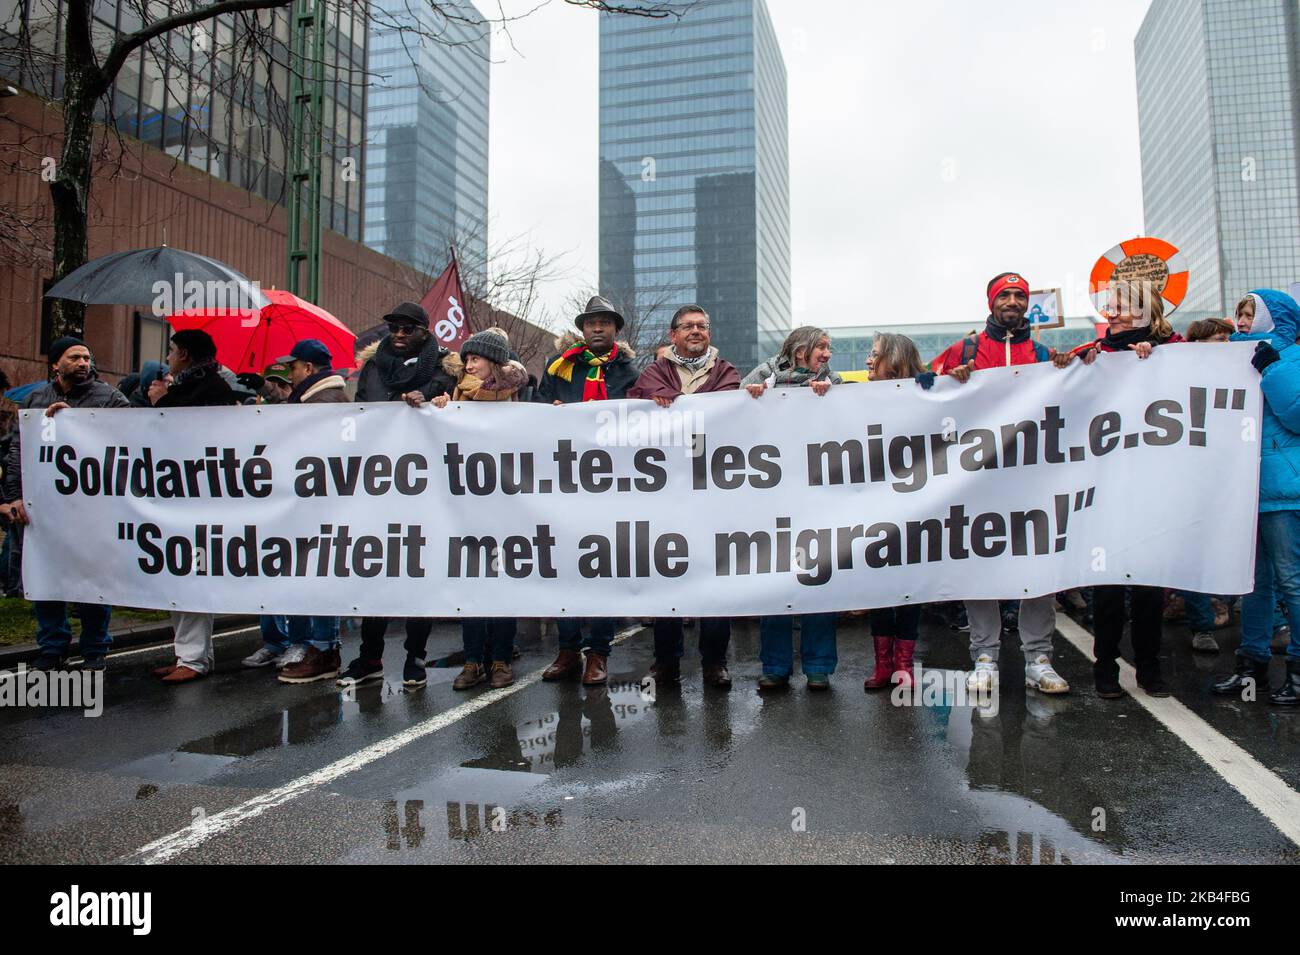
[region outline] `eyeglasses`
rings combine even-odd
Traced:
[[[676,330],[689,332],[694,330],[707,331],[711,328],[709,322],[695,323],[687,323],[683,322],[676,325]]]
[[[406,323],[388,322],[386,325],[390,333],[398,335],[413,335],[417,327],[414,323]]]

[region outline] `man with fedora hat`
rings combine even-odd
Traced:
[[[563,352],[549,360],[534,400],[558,404],[623,398],[637,378],[630,349],[616,343],[615,337],[625,324],[623,318],[607,299],[595,295],[588,302],[585,310],[574,319],[582,337]],[[589,634],[584,642],[582,632],[583,618],[567,617],[558,620],[559,652],[555,661],[542,673],[545,681],[558,681],[581,676],[584,686],[604,685],[607,681],[607,662],[615,629],[615,620],[609,617],[587,618]],[[586,648],[585,664],[580,651]]]
[[[430,333],[428,315],[418,303],[402,302],[383,318],[388,330],[371,359],[367,361],[359,377],[356,400],[362,402],[403,400],[415,407],[439,395],[450,393],[456,382],[458,357],[439,345]]]
[[[616,344],[615,337],[624,327],[624,319],[609,301],[599,295],[590,298],[584,311],[575,318],[575,323],[582,337],[566,350],[548,361],[535,400],[557,404],[576,403],[585,401],[623,398],[638,376],[633,364],[634,355],[627,346]]]

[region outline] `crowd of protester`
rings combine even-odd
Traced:
[[[360,371],[350,379],[333,368],[330,351],[316,339],[303,340],[262,374],[235,375],[218,363],[214,340],[200,329],[175,332],[165,364],[150,362],[115,388],[96,377],[91,352],[81,340],[62,337],[49,348],[51,377],[24,397],[20,407],[43,409],[219,406],[255,403],[396,402],[442,409],[451,401],[570,403],[632,398],[669,406],[678,396],[744,389],[759,402],[773,389],[808,388],[818,397],[846,384],[831,367],[831,334],[807,325],[791,331],[780,351],[744,375],[712,346],[710,316],[696,304],[677,309],[655,361],[641,368],[621,335],[626,320],[611,303],[597,295],[575,319],[575,329],[533,380],[499,327],[477,332],[454,353],[439,345],[419,304],[401,303],[383,318],[389,333],[358,356]],[[1064,369],[1076,361],[1091,366],[1102,352],[1132,351],[1143,361],[1158,347],[1246,340],[1258,342],[1251,361],[1261,376],[1263,411],[1254,590],[1241,599],[1241,637],[1232,671],[1212,684],[1213,693],[1253,699],[1252,688],[1277,705],[1300,705],[1300,632],[1286,626],[1300,614],[1300,348],[1295,348],[1300,309],[1286,293],[1259,289],[1243,297],[1233,318],[1193,321],[1185,339],[1171,328],[1161,296],[1148,285],[1116,283],[1111,290],[1105,335],[1067,352],[1056,352],[1037,341],[1026,318],[1030,286],[1020,273],[1001,273],[988,283],[986,327],[955,343],[927,367],[912,340],[897,334],[877,334],[867,363],[871,380],[909,380],[927,390],[942,373],[963,384],[984,369],[1047,362]],[[996,685],[1003,632],[1019,633],[1026,685],[1044,694],[1066,694],[1072,689],[1052,664],[1058,605],[1089,617],[1094,631],[1094,684],[1100,698],[1118,698],[1120,643],[1127,628],[1139,688],[1155,697],[1171,694],[1160,661],[1163,624],[1185,613],[1194,653],[1221,652],[1214,631],[1228,622],[1231,596],[1166,591],[1159,587],[1107,585],[1010,601],[967,600],[954,627],[969,631],[969,689],[986,693]],[[358,656],[342,665],[339,618],[265,615],[261,622],[263,645],[241,662],[250,669],[275,669],[284,684],[333,680],[345,687],[383,678],[384,640],[391,618],[364,618]],[[543,680],[605,684],[617,620],[607,616],[557,620],[558,651]],[[457,690],[511,685],[517,621],[509,618],[463,618],[463,668],[452,685]],[[863,687],[869,691],[913,683],[921,607],[913,605],[869,611],[875,660]],[[166,684],[190,683],[213,671],[213,614],[172,612],[176,659],[153,672]],[[4,441],[1,519],[10,527],[0,565],[6,595],[22,590],[10,569],[27,517],[23,506],[20,437],[11,415]],[[826,691],[837,666],[836,614],[799,614],[799,663],[809,691]],[[788,689],[795,665],[793,615],[760,618],[761,693]],[[35,605],[40,670],[65,667],[72,639],[65,603],[39,600]],[[731,620],[700,618],[697,638],[704,684],[724,690],[732,685],[727,666]],[[653,679],[677,683],[686,643],[681,618],[655,619]],[[111,607],[80,603],[82,667],[102,670],[110,642]],[[432,619],[406,618],[402,683],[409,688],[424,686]],[[1286,674],[1280,686],[1269,687],[1268,666],[1274,648],[1286,654]]]

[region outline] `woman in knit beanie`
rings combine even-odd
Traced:
[[[436,407],[443,408],[451,401],[517,401],[518,391],[528,380],[527,369],[517,360],[512,358],[508,339],[503,331],[494,328],[473,334],[461,347],[460,354],[463,368],[451,396],[440,396],[432,400]]]
[[[463,368],[451,396],[438,396],[431,401],[436,408],[445,408],[449,401],[513,401],[528,378],[527,370],[518,360],[512,359],[508,337],[497,328],[475,333],[462,346],[460,352]],[[493,689],[508,686],[514,682],[511,664],[517,628],[516,618],[462,618],[462,634],[465,656],[465,665],[452,684],[455,690],[467,690],[487,680]]]

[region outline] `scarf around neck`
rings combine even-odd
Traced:
[[[596,356],[590,352],[585,341],[580,339],[572,346],[557,357],[548,368],[547,372],[565,381],[571,381],[575,364],[582,363],[587,369],[581,401],[602,400],[607,399],[607,394],[604,366],[618,357],[619,351],[617,344],[613,345],[608,353],[602,356]]]
[[[519,387],[497,388],[489,388],[484,385],[496,383],[494,379],[488,382],[466,372],[455,387],[452,400],[459,401],[463,400],[480,401],[509,401],[514,399]]]
[[[986,321],[986,334],[992,339],[1000,343],[1005,342],[1009,334],[1012,344],[1019,344],[1027,340],[1031,335],[1032,330],[1028,322],[1022,319],[1021,323],[1014,328],[1008,328],[1000,324],[990,315]]]
[[[446,352],[433,338],[429,338],[417,354],[400,355],[392,350],[390,338],[384,337],[371,360],[375,362],[382,382],[392,392],[402,394],[421,388],[430,383],[441,366],[441,361]]]
[[[695,358],[689,358],[678,353],[674,345],[670,347],[667,357],[674,363],[683,367],[694,373],[701,371],[709,362],[716,352],[714,346],[709,346],[703,354]]]
[[[1145,341],[1150,341],[1156,345],[1156,341],[1151,334],[1151,325],[1131,328],[1123,332],[1115,333],[1109,328],[1104,336],[1100,340],[1104,347],[1111,350],[1127,350],[1129,346]]]

